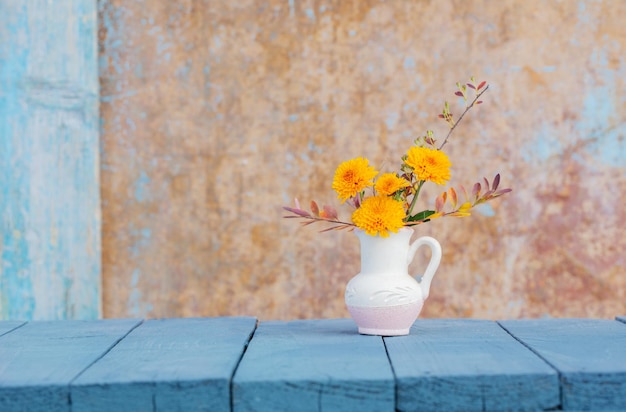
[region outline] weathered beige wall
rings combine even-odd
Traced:
[[[343,303],[343,286],[359,269],[358,241],[350,232],[318,234],[315,227],[302,228],[282,218],[281,206],[296,198],[340,205],[329,187],[337,163],[363,154],[378,166],[394,167],[414,138],[428,128],[443,136],[446,127],[435,118],[444,99],[451,100],[455,82],[473,75],[490,82],[486,103],[473,113],[446,147],[453,163],[453,185],[500,173],[514,192],[471,218],[435,222],[420,227],[420,233],[437,237],[444,247],[444,258],[422,316],[500,318],[551,316],[610,317],[626,313],[625,203],[626,199],[626,86],[626,1],[503,1],[125,1],[103,0],[100,4],[101,34],[104,316],[205,316],[246,314],[279,319],[348,316]],[[425,194],[432,199],[438,192],[430,186]]]

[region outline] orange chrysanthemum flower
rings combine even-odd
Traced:
[[[406,179],[399,177],[394,173],[385,173],[380,176],[377,180],[374,187],[377,193],[384,195],[392,195],[397,192],[397,191],[409,186],[410,184]]]
[[[369,161],[365,158],[359,157],[341,163],[336,170],[333,182],[332,187],[338,194],[338,198],[342,200],[342,204],[346,200],[354,196],[365,188],[373,185],[372,179],[379,173],[373,167],[369,165]]]
[[[425,147],[416,146],[412,146],[407,153],[406,165],[412,168],[418,180],[423,181],[431,181],[437,184],[442,185],[446,183],[450,178],[451,174],[450,169],[451,163],[446,154],[442,151]]]
[[[358,209],[353,212],[352,216],[352,220],[357,227],[363,230],[369,235],[375,236],[388,237],[390,232],[398,233],[396,232],[405,225],[403,220],[406,216],[402,203],[384,195],[380,195],[366,198]]]

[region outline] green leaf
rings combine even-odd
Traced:
[[[425,210],[409,217],[407,220],[409,222],[424,221],[430,216],[436,212],[433,210]]]

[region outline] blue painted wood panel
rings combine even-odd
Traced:
[[[26,0],[0,2],[0,319],[94,319],[101,313],[100,267],[101,255],[99,173],[99,91],[97,53],[97,13],[96,0]]]
[[[560,403],[558,377],[556,371],[511,336],[494,322],[477,320],[417,320],[408,336],[383,338],[397,379],[397,409],[401,411],[454,410],[472,411],[495,410],[542,410],[557,407]]]
[[[15,329],[23,325],[26,322],[14,321],[0,321],[0,336],[10,332]]]
[[[559,371],[562,391],[562,409],[567,410],[626,410],[626,326],[618,321],[590,319],[547,319],[543,320],[517,320],[503,321],[499,323],[514,336],[534,351]]]
[[[31,322],[0,337],[0,411],[62,411],[66,412],[70,410],[70,384],[75,378],[109,350],[130,331],[140,323],[137,319],[116,320],[76,321],[71,322],[57,321],[39,321]]]
[[[148,320],[130,334],[110,352],[85,372],[71,385],[72,409],[104,412],[115,411],[231,411],[230,388],[231,378],[256,327],[256,318],[215,318],[211,319],[182,319]]]
[[[282,322],[263,322],[255,331],[255,318],[206,318],[198,319],[69,321],[35,322],[0,321],[0,411],[31,410],[60,411],[186,410],[288,411],[327,410],[343,411],[478,410],[626,410],[626,394],[623,389],[626,381],[626,324],[616,321],[588,319],[533,320],[496,322],[475,320],[419,320],[409,336],[384,338],[358,335],[352,321],[347,319]]]
[[[233,410],[237,412],[250,411],[319,411],[323,410],[342,411],[377,411],[395,411],[394,379],[381,337],[358,335],[353,321],[346,319],[330,320],[307,320],[288,322],[261,322],[233,379]]]

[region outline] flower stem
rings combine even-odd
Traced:
[[[407,218],[409,218],[412,214],[412,212],[419,196],[420,191],[425,182],[423,179],[421,182],[420,180],[418,186],[414,195],[410,206],[407,212]]]

